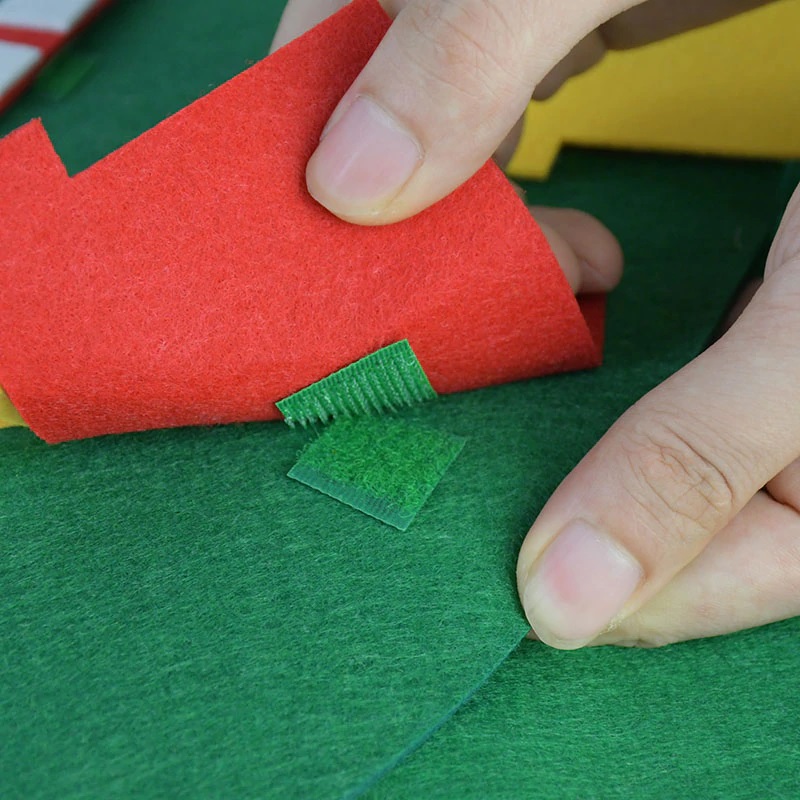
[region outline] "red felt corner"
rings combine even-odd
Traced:
[[[544,238],[501,172],[491,162],[459,190],[414,219],[386,227],[357,227],[338,220],[309,198],[303,172],[329,114],[376,47],[390,23],[375,0],[356,0],[326,22],[76,176],[68,178],[39,121],[31,122],[0,142],[0,282],[0,382],[32,429],[49,442],[151,428],[280,418],[274,402],[385,345],[407,337],[438,392],[452,392],[599,364],[600,350]],[[593,332],[602,330],[602,307],[589,300]]]

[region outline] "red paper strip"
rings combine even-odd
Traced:
[[[309,198],[303,172],[326,120],[387,29],[389,21],[375,0],[356,0],[331,19],[75,177],[69,179],[38,120],[0,141],[0,282],[0,382],[32,429],[49,442],[149,428],[278,418],[275,402],[388,343],[407,337],[437,392],[452,392],[599,364],[600,351],[542,234],[500,171],[491,162],[454,194],[413,219],[387,227],[357,227],[338,220]]]
[[[0,40],[22,44],[27,44],[41,49],[45,55],[50,56],[65,40],[65,36],[60,33],[49,31],[45,31],[22,28],[16,28],[0,25]]]

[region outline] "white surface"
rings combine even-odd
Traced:
[[[39,62],[43,55],[41,51],[33,46],[0,41],[0,96],[5,94]]]
[[[65,33],[71,31],[87,12],[97,4],[97,0],[0,0],[0,25],[6,25],[10,26]]]

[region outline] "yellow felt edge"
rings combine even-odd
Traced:
[[[796,101],[800,78],[800,66],[796,38],[790,33],[800,30],[800,0],[784,0],[733,19],[635,50],[609,54],[600,65],[584,75],[572,79],[553,99],[529,105],[523,137],[508,170],[518,177],[546,178],[562,144],[781,159],[800,158],[800,104]]]
[[[15,427],[28,427],[23,419],[0,386],[0,428]]]

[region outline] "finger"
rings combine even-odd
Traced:
[[[800,499],[800,492],[794,492],[795,505],[779,503],[765,492],[759,492],[722,532],[714,538],[699,556],[674,577],[664,589],[617,627],[594,640],[591,644],[654,647],[676,642],[725,634],[800,615]]]
[[[800,459],[797,459],[789,466],[767,484],[766,488],[771,497],[776,501],[786,506],[796,509],[800,511]]]
[[[765,277],[774,276],[777,272],[795,268],[800,260],[800,185],[798,185],[791,198],[782,219],[771,248],[768,255],[765,270]]]
[[[572,47],[605,19],[633,4],[636,0],[598,0],[577,4],[558,4],[543,0],[413,0],[402,9],[372,58],[338,105],[306,170],[308,189],[317,200],[341,218],[365,224],[381,224],[402,219],[422,210],[460,185],[487,160],[523,112],[533,88]]]
[[[284,11],[270,48],[271,53],[296,38],[346,5],[349,0],[290,0]],[[510,161],[520,141],[523,131],[524,118],[523,114],[497,148],[493,158],[503,170]],[[397,10],[405,4],[405,0],[393,0],[392,4]],[[383,0],[382,5],[389,6],[388,0]]]
[[[573,292],[609,292],[618,284],[622,276],[623,262],[623,253],[618,241],[608,229],[594,217],[578,210],[533,206],[528,208],[536,219]],[[525,192],[514,180],[510,182],[523,203],[527,200]]]
[[[722,324],[722,332],[730,328],[739,317],[758,291],[762,283],[762,278],[756,278],[748,281],[740,291]]]
[[[609,292],[618,284],[622,274],[623,258],[621,247],[612,233],[595,218],[581,211],[534,206],[530,209],[541,228],[574,293],[585,292]]]
[[[518,585],[528,619],[539,639],[564,649],[587,644],[615,621],[627,618],[663,589],[744,506],[763,485],[800,455],[800,422],[794,401],[800,388],[800,270],[798,265],[772,273],[734,326],[706,352],[635,405],[611,429],[555,492],[526,538],[518,561]]]

